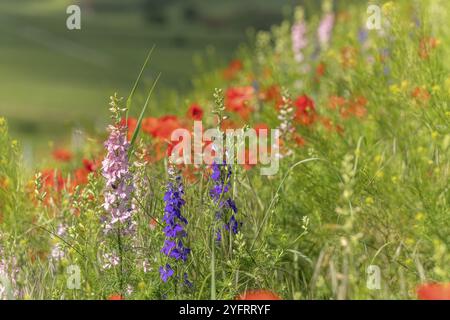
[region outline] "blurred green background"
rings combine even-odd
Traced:
[[[196,70],[194,59],[196,55],[214,60],[217,65],[224,65],[232,56],[238,45],[247,39],[246,32],[249,28],[265,29],[282,20],[284,7],[299,1],[281,0],[116,0],[0,0],[0,116],[7,117],[13,137],[19,139],[30,153],[48,146],[48,141],[61,141],[69,136],[73,127],[91,130],[103,128],[107,120],[108,98],[115,91],[125,97],[128,93],[149,49],[156,45],[151,65],[143,80],[150,83],[159,71],[163,74],[157,88],[159,92],[166,89],[182,91],[188,90]],[[67,30],[66,25],[67,15],[66,8],[72,4],[80,5],[82,12],[81,30]]]

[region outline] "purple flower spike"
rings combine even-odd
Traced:
[[[327,13],[322,19],[319,25],[317,32],[319,43],[321,47],[325,47],[328,45],[331,38],[333,28],[334,24],[334,14],[330,13]]]
[[[235,215],[238,211],[237,207],[235,203],[228,194],[230,187],[230,178],[232,174],[231,166],[227,165],[226,163],[222,164],[217,164],[215,161],[212,165],[212,170],[211,179],[214,183],[212,188],[210,190],[210,196],[219,208],[215,215],[217,221],[223,221],[222,229],[229,232],[231,230],[233,234],[238,234],[240,224],[236,219]],[[216,232],[216,241],[219,242],[222,240],[222,231],[220,227]]]
[[[175,176],[173,168],[171,168],[169,172],[171,179],[167,186],[166,192],[164,196],[165,210],[163,219],[166,225],[163,230],[166,237],[164,244],[161,251],[164,255],[177,261],[181,261],[186,262],[191,249],[184,246],[183,241],[180,239],[187,237],[187,232],[185,231],[185,227],[188,223],[187,219],[181,214],[181,210],[185,203],[183,199],[184,191],[182,181],[180,176]],[[165,268],[161,267],[160,268],[161,279],[165,282],[174,274],[174,272],[168,263]],[[187,275],[185,275],[185,283],[187,283]]]
[[[174,271],[169,264],[165,264],[167,265],[164,267],[161,266],[159,269],[161,279],[163,282],[167,282],[168,278],[169,279],[172,275],[173,277]]]
[[[294,54],[295,60],[299,63],[303,61],[304,60],[304,56],[303,49],[305,49],[308,44],[308,42],[306,36],[306,23],[303,21],[299,21],[292,26],[291,34],[292,42],[292,49]]]
[[[104,202],[103,206],[109,215],[104,220],[104,229],[105,235],[114,229],[121,230],[122,235],[134,233],[135,228],[135,224],[132,218],[134,209],[132,202],[131,202],[134,189],[132,182],[132,174],[130,173],[129,166],[128,152],[130,145],[127,139],[127,128],[118,124],[117,125],[108,127],[109,135],[108,139],[105,143],[107,154],[102,163],[102,174],[106,181],[104,196]]]

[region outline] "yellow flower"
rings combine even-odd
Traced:
[[[433,86],[431,90],[432,90],[432,93],[436,93],[440,92],[441,88],[439,85],[434,85],[436,86]]]
[[[415,220],[418,221],[423,221],[425,218],[425,213],[421,212],[418,212],[415,216]]]
[[[432,139],[435,140],[436,140],[439,135],[440,134],[436,131],[433,131],[431,134]]]
[[[395,4],[391,1],[390,1],[386,3],[382,6],[382,12],[387,15],[394,11],[395,9]]]
[[[391,93],[395,94],[399,94],[401,92],[400,87],[396,84],[394,84],[390,86],[389,89],[391,92]]]
[[[349,199],[351,197],[352,193],[350,190],[346,190],[343,192],[343,196],[345,199]]]
[[[382,161],[382,156],[380,155],[376,155],[374,159],[374,161],[378,164],[380,164]]]
[[[441,241],[438,240],[440,239],[433,239],[432,241],[434,246],[437,247],[443,246],[442,245]]]
[[[409,246],[415,245],[414,244],[414,239],[410,238],[408,238],[405,240],[405,244]]]
[[[380,170],[380,172],[379,170],[376,174],[376,178],[379,178],[380,179],[384,177],[384,172]]]
[[[398,177],[397,176],[393,176],[391,179],[391,180],[395,185],[398,181]]]
[[[406,80],[403,80],[401,83],[401,88],[402,90],[406,90],[408,88],[409,84],[410,83]]]
[[[336,51],[335,51],[331,49],[327,51],[326,55],[330,58],[336,58],[337,56],[337,55]]]
[[[367,205],[371,205],[374,204],[374,200],[373,198],[369,196],[370,197],[366,197],[365,201]]]

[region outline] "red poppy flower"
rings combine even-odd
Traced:
[[[331,109],[339,109],[345,105],[346,103],[346,102],[345,98],[338,96],[330,96],[328,100],[328,107]]]
[[[84,167],[88,172],[92,172],[96,171],[98,166],[97,165],[95,162],[87,159],[83,159],[82,162]]]
[[[296,101],[295,100],[294,105],[297,109],[295,115],[295,120],[299,123],[303,125],[309,125],[315,122],[316,116],[314,101],[306,95],[301,95],[303,96],[298,97]]]
[[[231,61],[228,67],[224,70],[223,75],[224,79],[226,80],[230,80],[234,79],[236,75],[243,67],[242,62],[239,60],[234,60],[232,61]]]
[[[253,111],[253,108],[248,107],[238,110],[237,113],[242,119],[247,121],[248,120],[250,116]]]
[[[197,176],[198,168],[194,167],[196,166],[186,165],[182,165],[181,167],[180,165],[182,175],[188,182],[193,183],[197,180]]]
[[[132,117],[128,117],[127,122],[125,119],[121,119],[120,125],[123,126],[127,127],[127,134],[128,140],[131,140],[133,134],[137,126],[137,119]]]
[[[430,95],[428,91],[424,88],[420,87],[416,87],[412,92],[411,95],[416,101],[421,102],[426,102],[430,99]]]
[[[93,161],[86,159],[82,159],[83,167],[79,168],[76,169],[73,174],[73,181],[72,185],[73,187],[81,185],[84,185],[88,183],[88,177],[89,173],[94,172],[97,170],[98,165]]]
[[[41,182],[42,188],[38,191],[46,193],[45,197],[43,201],[45,205],[48,205],[53,198],[56,202],[60,200],[60,192],[66,188],[67,184],[67,180],[63,178],[63,174],[62,174],[61,170],[53,169],[46,169],[41,171]],[[34,196],[32,199],[35,200]]]
[[[149,118],[144,118],[141,124],[142,131],[152,136],[155,136],[156,130],[157,132],[159,122],[157,118],[151,117],[147,117]]]
[[[250,114],[253,110],[253,107],[249,104],[254,97],[254,88],[251,86],[245,86],[243,87],[234,87],[230,88],[226,91],[225,98],[225,106],[227,110],[238,113],[244,120],[247,120]]]
[[[347,100],[347,101],[343,98],[335,96],[329,98],[329,107],[332,109],[339,108],[339,111],[342,118],[346,119],[352,116],[359,118],[363,118],[367,114],[367,110],[365,107],[367,103],[367,99],[365,97],[361,96]]]
[[[107,299],[108,300],[124,300],[122,296],[118,294],[112,294],[114,295],[110,295]]]
[[[343,133],[343,129],[341,125],[335,125],[333,120],[327,117],[321,117],[320,120],[323,126],[330,132],[338,132],[336,133],[341,134]]]
[[[432,37],[426,37],[422,39],[421,40],[419,44],[419,56],[423,59],[427,59],[429,56],[432,50],[433,49],[437,47],[438,43],[437,39]]]
[[[72,153],[70,151],[60,148],[62,149],[57,149],[53,151],[53,156],[55,160],[63,162],[70,162],[73,157]]]
[[[154,138],[157,138],[153,141],[152,148],[152,153],[146,157],[149,162],[155,162],[160,160],[166,157],[171,155],[173,149],[177,144],[177,142],[171,142],[171,135],[176,129],[185,128],[178,118],[172,115],[159,117],[156,127],[152,129],[151,133]],[[176,156],[184,156],[180,154]]]
[[[367,103],[367,99],[361,96],[358,97],[350,101],[349,102],[348,112],[353,115],[359,118],[361,118],[365,116],[368,110],[364,107]]]
[[[263,290],[259,289],[261,290],[253,290],[247,291],[237,297],[236,300],[282,300],[278,295],[268,290]]]
[[[303,137],[296,133],[293,134],[293,139],[297,146],[302,147],[304,146],[306,142],[305,143],[305,139]]]
[[[325,64],[322,61],[321,64],[320,62],[316,68],[316,77],[319,78],[323,76],[325,74],[326,68]]]
[[[282,106],[283,102],[281,93],[280,89],[278,85],[272,85],[260,93],[260,99],[265,102],[273,102],[275,103],[275,107],[278,109]]]
[[[43,186],[49,189],[55,189],[58,191],[62,191],[65,186],[66,182],[62,175],[62,172],[59,170],[51,169],[47,169],[42,171],[42,182]]]
[[[88,180],[88,176],[89,172],[86,168],[82,167],[84,168],[79,168],[75,170],[73,175],[74,177],[73,185],[75,188],[75,186],[87,184]]]
[[[153,137],[163,140],[170,140],[171,135],[174,130],[183,127],[181,123],[177,117],[173,115],[167,115],[159,118],[155,118],[151,117],[143,119],[142,124],[142,130]]]
[[[183,127],[177,117],[172,115],[166,115],[168,116],[163,116],[159,118],[157,128],[154,134],[154,136],[163,140],[170,140],[171,135],[174,130],[178,129]]]
[[[156,162],[163,159],[168,156],[170,156],[170,152],[171,153],[173,148],[173,144],[161,140],[157,140],[152,144],[153,154],[152,154],[146,159],[150,162]]]
[[[204,111],[203,110],[198,104],[192,104],[189,108],[187,112],[187,117],[193,120],[195,120],[199,121],[202,119]]]
[[[417,294],[419,299],[422,300],[450,300],[450,283],[445,283],[441,284],[437,283],[431,283],[427,284],[424,284],[420,285],[417,289]]]
[[[154,218],[152,218],[149,223],[149,226],[151,230],[155,230],[156,227],[158,223],[156,219]]]
[[[325,128],[329,131],[332,131],[333,129],[333,123],[332,119],[331,119],[327,117],[321,117],[320,121]]]
[[[341,135],[345,134],[344,133],[344,127],[338,124],[335,128],[336,128],[336,132]]]

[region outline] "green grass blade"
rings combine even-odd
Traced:
[[[137,123],[137,125],[134,131],[130,144],[130,149],[129,153],[131,154],[133,147],[134,144],[140,130],[142,121],[147,108],[152,94],[161,75],[161,73],[159,73],[152,86],[148,94],[144,105],[142,109],[139,117]]]
[[[129,111],[131,107],[132,99],[139,83],[143,73],[150,59],[155,48],[155,45],[153,45],[148,54],[143,64],[136,80],[128,98],[126,102],[126,120],[128,120]]]
[[[268,207],[265,211],[265,213],[262,222],[257,231],[256,235],[250,248],[251,251],[259,237],[264,226],[268,219],[268,217],[271,213],[271,210],[275,202],[277,196],[273,196],[275,197],[272,197],[271,201]],[[276,191],[275,195],[279,195],[281,188],[286,180],[289,176],[293,169],[299,165],[307,162],[321,160],[320,158],[309,158],[300,161],[291,166],[287,171]]]

